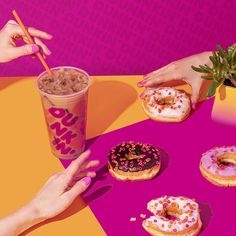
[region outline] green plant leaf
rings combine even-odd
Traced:
[[[214,68],[217,68],[218,64],[218,63],[215,57],[214,56],[210,56],[209,59],[210,59],[212,63]]]
[[[202,71],[204,73],[212,73],[212,69],[207,67],[206,65],[202,66],[204,65],[199,65],[199,67]]]
[[[202,72],[202,69],[199,68],[194,66],[191,66],[192,69],[197,72]]]
[[[235,65],[236,63],[236,46],[235,46],[232,53],[232,65]]]
[[[209,76],[205,75],[207,76],[201,76],[201,78],[208,80],[213,80],[213,76]]]
[[[223,59],[225,56],[225,54],[221,46],[218,44],[216,47],[218,51],[218,53]]]
[[[207,97],[211,97],[215,95],[217,87],[221,84],[219,83],[217,83],[214,81],[209,88],[207,93]]]
[[[216,88],[220,85],[226,80],[224,79],[229,79],[235,81],[236,81],[236,45],[229,47],[225,50],[219,45],[216,46],[217,50],[216,52],[212,52],[212,55],[208,56],[212,64],[213,65],[209,67],[207,64],[202,65],[197,66],[199,67],[191,66],[194,71],[204,74],[200,77],[203,79],[209,80],[213,80],[211,85],[208,91],[207,96],[209,97],[214,95],[216,91]]]

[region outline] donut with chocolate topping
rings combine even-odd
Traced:
[[[144,91],[143,96],[143,100],[142,104],[144,112],[152,119],[156,121],[169,122],[180,122],[184,120],[189,116],[191,109],[189,96],[183,91],[178,90],[174,88],[168,87],[161,87],[159,88],[149,88]]]
[[[150,144],[144,144],[144,143],[129,141],[131,142],[124,142],[118,145],[111,149],[108,155],[108,169],[111,175],[115,178],[119,180],[125,181],[132,180],[132,181],[139,180],[146,180],[154,178],[157,174],[159,172],[161,163],[160,162],[160,153],[158,149],[154,146]]]

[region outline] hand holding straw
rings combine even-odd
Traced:
[[[17,13],[16,10],[13,10],[12,13],[14,16],[19,25],[22,29],[23,31],[30,43],[35,44],[35,43],[31,36],[24,25]],[[36,54],[39,59],[47,72],[51,77],[52,73],[52,72],[48,66],[45,60],[40,52],[37,52]]]

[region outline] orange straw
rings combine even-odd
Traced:
[[[14,16],[16,20],[22,29],[23,31],[30,43],[35,44],[34,40],[33,40],[23,23],[19,17],[15,9],[14,11],[13,9],[12,13]],[[45,60],[40,52],[37,52],[36,54],[39,59],[49,75],[51,76],[52,74],[52,72],[48,66]]]

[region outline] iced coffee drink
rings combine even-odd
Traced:
[[[40,75],[37,80],[37,86],[40,93],[49,135],[49,138],[52,152],[56,157],[64,159],[70,159],[78,157],[83,152],[85,147],[86,129],[86,119],[87,101],[88,89],[91,83],[91,80],[89,76],[85,71],[72,67],[60,67],[51,69],[54,75],[50,76],[45,72]]]

